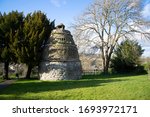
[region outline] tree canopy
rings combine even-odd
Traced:
[[[44,48],[44,43],[46,42],[49,37],[50,33],[54,26],[54,23],[50,23],[50,22],[46,15],[40,11],[36,11],[32,13],[27,14],[27,16],[24,16],[22,12],[14,11],[11,12],[7,14],[6,13],[2,14],[0,12],[0,47],[1,55],[0,60],[5,63],[5,69],[6,73],[5,74],[6,78],[8,78],[8,70],[9,62],[13,62],[24,63],[28,66],[28,70],[27,73],[26,78],[30,78],[31,71],[34,66],[38,65],[42,52],[43,46]]]
[[[25,19],[24,21],[23,34],[23,39],[21,45],[22,45],[19,50],[20,50],[18,54],[20,59],[20,62],[24,63],[28,66],[28,70],[27,73],[26,78],[30,78],[30,74],[33,67],[37,65],[39,63],[42,51],[42,48],[44,43],[49,37],[51,30],[50,22],[47,18],[46,15],[39,11],[37,12],[32,13],[34,14],[28,14]]]
[[[108,73],[108,69],[112,55],[113,52],[115,47],[119,40],[125,39],[128,38],[135,38],[135,35],[140,34],[140,35],[145,37],[146,38],[150,38],[150,33],[146,31],[146,26],[148,26],[148,23],[143,19],[141,11],[142,11],[141,6],[141,4],[142,0],[95,0],[85,11],[81,16],[79,16],[73,25],[73,27],[76,33],[75,34],[78,39],[80,42],[84,40],[84,45],[89,44],[89,45],[93,44],[99,48],[100,49],[100,53],[102,57],[103,71]]]
[[[13,53],[13,50],[11,48],[11,44],[12,46],[15,42],[14,41],[16,34],[16,33],[22,25],[23,23],[23,14],[21,11],[20,13],[17,11],[13,11],[7,14],[5,13],[2,15],[1,13],[0,18],[0,38],[1,42],[0,40],[1,50],[1,61],[4,62],[4,78],[7,79],[8,79],[8,69],[9,63],[13,61],[14,62],[16,62],[16,59]]]

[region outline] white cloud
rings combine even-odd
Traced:
[[[150,19],[150,3],[146,5],[145,6],[143,9],[142,14],[144,18],[146,18]]]
[[[65,0],[50,0],[51,3],[56,7],[61,7],[62,5],[66,5],[67,3],[67,1]]]
[[[133,1],[129,4],[128,8],[130,8],[134,7],[138,5],[140,1],[138,0],[131,0]]]

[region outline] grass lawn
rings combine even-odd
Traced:
[[[40,99],[61,100],[129,100],[127,99],[134,100],[150,100],[150,80],[149,80],[147,75],[111,75],[103,76],[105,75],[100,75],[98,76],[83,76],[82,80],[72,81],[50,81],[30,80],[19,80],[17,81],[13,84],[9,86],[4,89],[0,89],[0,99]]]

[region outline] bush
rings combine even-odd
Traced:
[[[144,67],[145,66],[137,66],[134,72],[134,73],[139,74],[147,74],[147,72]]]
[[[114,52],[114,55],[111,61],[111,66],[115,72],[119,73],[130,72],[144,72],[144,67],[141,66],[139,60],[140,57],[144,51],[140,45],[135,41],[131,40],[127,40],[123,41],[119,46],[118,45]]]
[[[147,71],[148,74],[150,71],[150,62],[147,63],[142,66],[144,66],[144,70]]]

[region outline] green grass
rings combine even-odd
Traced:
[[[133,76],[125,75],[101,75],[97,76],[83,76],[82,80],[72,81],[50,81],[30,80],[19,80],[13,84],[9,86],[4,89],[0,89],[0,99],[40,99],[61,100],[129,100],[149,100],[150,98],[150,80],[148,80],[148,76],[146,75],[131,75]]]

